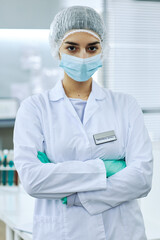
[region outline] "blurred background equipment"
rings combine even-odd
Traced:
[[[0,186],[13,186],[18,185],[18,175],[16,170],[15,169],[13,160],[14,156],[13,154],[14,154],[12,149],[8,150],[9,149],[5,149],[2,151],[0,151]]]

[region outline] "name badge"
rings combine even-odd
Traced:
[[[113,141],[117,140],[114,130],[106,132],[95,134],[93,136],[94,140],[96,145],[97,145]]]

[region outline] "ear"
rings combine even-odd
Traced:
[[[58,52],[59,60],[61,60],[61,57],[60,52]]]

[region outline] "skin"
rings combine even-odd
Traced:
[[[102,51],[99,39],[88,33],[84,32],[77,32],[70,35],[66,38],[64,40],[59,50],[59,57],[61,60],[61,53],[63,53],[77,57],[82,58],[88,58],[96,55],[100,53]],[[64,72],[64,77],[62,82],[64,90],[67,96],[71,98],[77,98],[85,100],[87,100],[90,94],[92,86],[92,77],[85,82],[78,82],[68,76],[66,72]]]

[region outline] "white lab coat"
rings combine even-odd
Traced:
[[[152,148],[148,133],[144,125],[143,115],[141,110],[135,99],[131,95],[120,93],[115,93],[110,90],[102,88],[94,81],[92,83],[92,90],[88,99],[84,115],[83,124],[80,120],[74,108],[65,93],[61,81],[59,81],[54,88],[43,93],[31,96],[23,101],[18,111],[14,131],[14,161],[21,181],[27,193],[36,198],[34,214],[33,240],[116,240],[120,239],[127,240],[146,240],[143,218],[138,204],[136,199],[147,196],[151,188],[152,176]],[[127,167],[109,178],[106,178],[106,173],[104,164],[100,157],[105,155],[109,159],[113,158],[117,159],[125,157],[126,161]],[[94,134],[110,131],[114,129],[117,139],[116,141],[96,145],[93,138]],[[62,203],[61,198],[77,192],[83,207],[74,206],[68,207]],[[37,156],[37,151],[45,151],[49,159],[57,164],[48,163],[46,164],[41,163]]]

